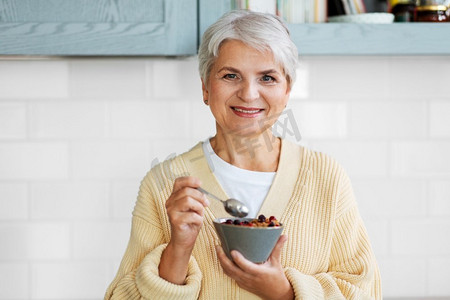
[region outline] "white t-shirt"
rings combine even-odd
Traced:
[[[209,139],[207,139],[203,144],[203,149],[207,159],[209,166],[219,182],[229,197],[237,199],[243,202],[249,208],[249,213],[247,217],[256,218],[262,204],[267,195],[276,174],[276,172],[259,172],[242,169],[232,165],[221,159],[214,151],[211,146]]]

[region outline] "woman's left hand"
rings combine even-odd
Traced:
[[[235,280],[240,287],[250,292],[255,294],[264,299],[294,299],[294,292],[285,274],[280,261],[282,248],[287,239],[287,235],[282,235],[279,239],[267,261],[261,264],[256,264],[246,259],[237,251],[234,250],[230,253],[234,260],[232,261],[227,257],[220,245],[216,246],[216,251],[221,265],[225,273],[230,277]]]

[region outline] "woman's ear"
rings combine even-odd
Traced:
[[[290,94],[292,87],[291,81],[289,78],[287,81],[287,94]]]
[[[203,79],[201,79],[202,83],[202,87],[203,101],[207,103],[209,98],[209,94],[205,83],[204,83]]]

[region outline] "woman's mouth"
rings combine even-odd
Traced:
[[[234,113],[239,116],[241,117],[245,117],[250,118],[257,117],[264,109],[257,108],[239,107],[231,107]]]

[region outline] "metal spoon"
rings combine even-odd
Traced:
[[[199,187],[196,189],[208,196],[222,202],[226,211],[231,215],[237,217],[242,217],[240,218],[247,216],[247,215],[249,211],[247,207],[240,201],[232,198],[225,200],[223,200],[219,198],[205,190]]]

